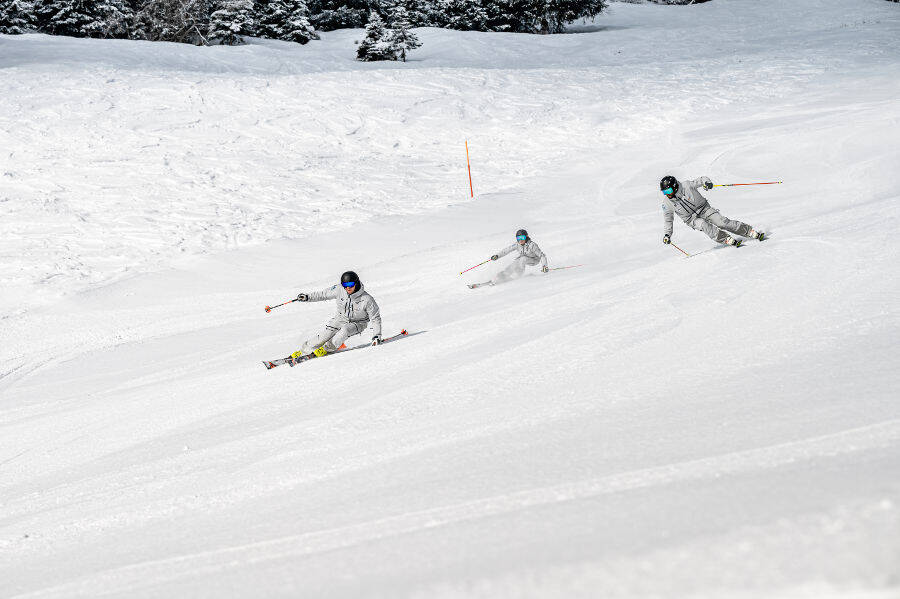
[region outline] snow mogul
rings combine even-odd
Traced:
[[[663,244],[671,243],[674,215],[675,213],[689,226],[696,230],[701,231],[718,243],[739,247],[743,241],[729,234],[761,240],[765,240],[765,233],[757,231],[749,225],[742,222],[730,219],[720,214],[719,210],[713,208],[699,191],[701,187],[706,190],[712,190],[713,184],[708,177],[702,176],[696,179],[681,182],[672,176],[664,176],[660,182],[660,188],[665,197],[663,208],[665,227]]]
[[[547,257],[533,240],[529,236],[525,229],[519,229],[516,233],[516,242],[491,256],[491,260],[495,261],[511,253],[518,254],[511,264],[496,274],[491,280],[491,284],[495,284],[523,275],[527,266],[541,265],[541,271],[546,274],[549,270]]]
[[[334,299],[336,304],[336,314],[319,333],[305,342],[301,349],[291,355],[294,360],[304,355],[313,354],[320,357],[338,350],[347,338],[362,333],[370,327],[372,332],[371,345],[379,345],[382,341],[382,323],[379,308],[374,298],[366,292],[357,274],[351,270],[342,274],[339,284],[320,291],[298,294],[297,300],[303,302],[314,302]]]

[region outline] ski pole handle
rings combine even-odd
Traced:
[[[478,267],[491,261],[491,259],[488,259],[483,262],[469,268],[459,273],[460,275],[473,269]]]
[[[675,248],[677,249],[688,257],[690,257],[690,254],[689,254],[683,250],[678,246],[675,244],[670,242],[668,245],[670,245]]]
[[[266,305],[265,308],[266,313],[268,313],[273,309],[290,303],[298,301],[298,300],[299,299],[295,298],[293,299],[288,301],[274,306],[270,306]]]
[[[771,182],[746,183],[722,184],[714,184],[713,187],[737,186],[759,185],[778,184],[784,183],[781,181],[775,181]]]

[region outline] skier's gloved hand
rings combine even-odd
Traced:
[[[545,274],[549,272],[549,267],[547,266],[543,266],[541,270],[543,274],[544,272]]]
[[[711,190],[714,186],[712,182],[708,179],[703,183],[703,185],[704,189],[709,190]]]
[[[495,261],[499,259],[499,255],[495,255],[497,254],[493,255],[492,255],[490,259],[493,261]]]
[[[375,335],[372,339],[371,345],[374,346],[378,345],[382,343],[382,339],[380,335]]]
[[[298,293],[297,300],[303,302],[307,302],[309,298],[308,294],[304,293],[300,293],[299,295]]]
[[[670,244],[670,235],[666,234],[663,238],[663,243],[666,244]]]

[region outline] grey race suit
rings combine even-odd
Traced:
[[[351,295],[339,284],[326,289],[308,294],[309,302],[322,301],[336,299],[337,313],[316,336],[306,341],[301,350],[307,354],[324,345],[326,350],[330,352],[335,351],[349,337],[363,332],[370,325],[372,329],[372,336],[381,335],[382,326],[379,308],[373,297],[364,290],[364,286],[360,283],[357,290]]]
[[[708,202],[698,191],[705,183],[711,181],[706,177],[701,177],[694,180],[679,181],[679,188],[673,198],[664,197],[663,209],[665,221],[665,234],[671,237],[673,230],[673,218],[676,213],[689,226],[708,235],[712,239],[720,243],[727,243],[729,236],[727,232],[746,237],[750,236],[752,227],[739,221],[729,219],[710,206]]]
[[[511,264],[496,274],[490,282],[497,283],[505,281],[523,275],[526,266],[533,266],[540,263],[543,268],[548,265],[547,258],[536,243],[529,239],[522,246],[517,242],[502,250],[496,255],[500,258],[517,251],[518,255]]]

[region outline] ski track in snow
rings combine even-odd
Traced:
[[[631,597],[900,597],[900,386],[896,167],[900,160],[900,11],[883,0],[716,1],[688,7],[619,4],[574,35],[534,36],[422,30],[423,46],[408,64],[359,64],[348,50],[359,31],[337,31],[305,46],[260,41],[234,48],[0,35],[0,285],[0,596]],[[332,303],[283,306],[266,315],[261,307],[328,284],[351,264],[380,303],[386,328],[423,332],[403,342],[266,372],[259,360],[285,355],[332,313]],[[783,185],[711,190],[707,197],[722,213],[773,232],[770,241],[723,249],[676,221],[674,241],[694,257],[663,247],[657,181],[664,173],[728,182],[784,179]],[[456,275],[507,244],[524,225],[556,265],[586,265],[470,291],[464,283],[487,280],[505,261]],[[469,139],[477,198],[469,199],[462,140]]]

